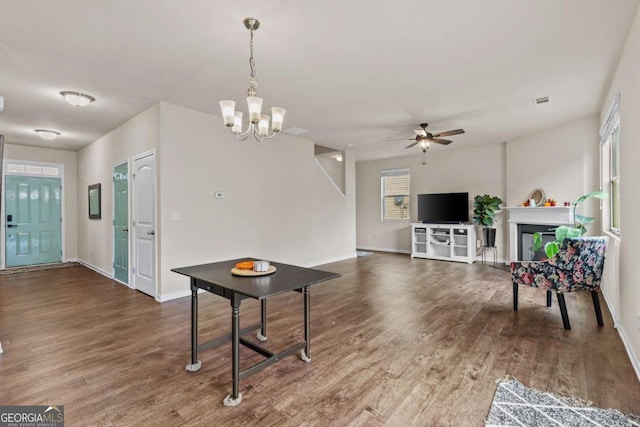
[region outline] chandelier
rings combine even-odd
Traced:
[[[271,112],[271,116],[261,113],[263,99],[256,96],[256,92],[258,84],[255,71],[255,63],[253,55],[253,42],[254,32],[259,28],[260,22],[254,18],[245,18],[244,23],[245,27],[250,30],[250,55],[249,62],[250,68],[249,83],[249,87],[247,91],[247,100],[249,115],[249,124],[247,129],[243,133],[242,129],[243,113],[239,111],[235,111],[235,101],[231,100],[225,100],[219,101],[222,112],[224,123],[239,140],[245,140],[251,133],[258,142],[272,138],[281,131],[284,117],[286,110],[278,107],[272,107]],[[269,121],[271,121],[271,134],[269,134]]]

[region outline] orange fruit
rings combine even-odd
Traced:
[[[253,261],[245,261],[237,263],[235,267],[238,269],[244,269],[249,270],[253,269],[254,263]]]

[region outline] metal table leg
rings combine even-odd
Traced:
[[[493,246],[483,246],[481,252],[481,261],[484,265],[487,261],[487,251],[492,251],[493,253],[493,265],[497,267],[497,255],[498,257],[497,251],[497,247]]]
[[[232,390],[232,394],[228,395],[223,401],[224,406],[238,406],[242,400],[242,395],[239,391],[240,381],[239,358],[240,330],[240,324],[239,307],[241,302],[241,298],[237,294],[233,294],[231,299],[232,313]]]
[[[267,341],[267,331],[266,308],[266,298],[261,299],[261,322],[262,326],[260,331],[258,331],[257,335],[257,339],[261,341]]]
[[[187,364],[185,368],[187,372],[197,372],[201,367],[201,362],[197,360],[198,346],[197,332],[198,326],[197,327],[198,317],[198,289],[195,285],[195,279],[191,278],[191,285],[192,298],[191,303],[191,363]]]
[[[310,352],[310,291],[309,286],[303,287],[304,305],[304,329],[305,349],[301,350],[300,355],[302,360],[308,363],[311,361]]]

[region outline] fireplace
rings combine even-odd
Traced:
[[[559,207],[520,207],[506,208],[509,213],[509,253],[510,261],[519,261],[545,258],[543,249],[538,253],[532,255],[529,249],[533,243],[533,234],[536,232],[543,232],[543,244],[547,242],[555,239],[553,232],[549,230],[561,225],[565,225],[569,226],[573,225],[573,206],[561,206]]]
[[[518,260],[525,261],[535,260],[534,261],[546,259],[546,255],[544,249],[544,245],[548,242],[555,240],[555,233],[554,228],[557,226],[550,225],[528,224],[517,224],[518,242]],[[542,246],[534,253],[532,253],[531,249],[534,239],[534,233],[541,232],[542,234]]]

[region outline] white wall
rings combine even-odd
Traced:
[[[62,242],[65,260],[73,260],[77,258],[78,254],[78,245],[77,230],[78,222],[77,199],[78,193],[77,170],[77,153],[70,151],[42,148],[10,144],[6,143],[4,150],[4,159],[50,163],[64,164],[64,204],[63,208],[64,234]]]
[[[423,154],[418,150],[407,156],[387,159],[361,162],[357,162],[356,173],[357,201],[357,247],[365,249],[405,252],[409,253],[411,249],[410,222],[417,222],[417,194],[424,193],[459,192],[469,192],[470,202],[470,221],[472,214],[472,200],[475,195],[487,193],[505,199],[505,188],[504,174],[505,152],[504,143],[468,148],[451,148],[429,151],[426,156],[426,165],[422,166]],[[410,168],[410,221],[381,221],[380,170]],[[504,240],[506,233],[506,215],[501,212],[495,225],[498,231],[496,238],[500,259],[504,259],[508,253]],[[477,228],[478,236],[481,236],[481,229]]]
[[[155,105],[131,119],[119,127],[78,152],[78,187],[77,191],[78,233],[78,260],[108,275],[113,275],[112,263],[113,259],[113,184],[113,167],[125,161],[132,156],[151,149],[158,149],[160,138],[159,134],[160,126],[160,105]],[[98,220],[88,220],[88,186],[97,183],[101,183],[102,204],[101,208],[102,218]]]
[[[237,141],[221,123],[221,118],[162,102],[161,107],[161,155],[159,161],[161,197],[159,215],[161,247],[160,255],[162,292],[164,298],[188,294],[189,279],[171,272],[172,268],[233,258],[250,256],[301,265],[307,265],[354,256],[355,252],[355,167],[352,153],[345,152],[347,200],[339,194],[314,160],[314,143],[284,134],[258,144],[251,138],[244,142]],[[171,212],[180,212],[180,220],[171,220]],[[214,199],[215,191],[224,192],[224,199]]]
[[[345,192],[345,171],[344,162],[335,160],[337,155],[344,157],[343,153],[340,151],[336,151],[328,154],[315,155],[315,159],[334,183],[337,189],[344,194]]]
[[[615,282],[605,284],[603,290],[608,299],[613,294],[619,302],[619,309],[615,316],[619,319],[618,329],[631,356],[637,374],[640,379],[640,283],[635,265],[640,249],[640,228],[637,224],[637,218],[640,211],[640,173],[637,160],[640,156],[640,60],[640,9],[638,9],[614,77],[603,101],[600,118],[603,123],[613,98],[620,93],[620,182],[621,196],[619,258],[608,261],[608,266],[619,267],[614,276]],[[616,251],[608,251],[607,257],[615,257]],[[615,243],[609,247],[615,247]]]
[[[599,189],[599,173],[598,158],[599,154],[598,117],[592,115],[508,142],[506,147],[506,161],[507,207],[519,206],[535,188],[542,188],[548,198],[554,198],[561,204],[566,201],[574,203],[581,195]],[[581,212],[590,216],[598,217],[598,201],[590,201]],[[599,227],[598,223],[589,230],[591,232]]]
[[[598,158],[599,154],[598,117],[588,116],[505,143],[477,147],[440,150],[427,153],[427,166],[421,166],[422,155],[418,153],[402,157],[357,163],[357,246],[361,248],[406,252],[410,252],[410,232],[407,221],[380,221],[380,170],[409,167],[411,172],[411,202],[410,213],[411,221],[417,221],[417,193],[428,193],[468,191],[471,199],[478,194],[496,195],[504,200],[502,207],[520,206],[534,188],[542,188],[548,197],[552,197],[561,203],[565,201],[573,202],[585,193],[598,189],[599,175]],[[508,223],[508,213],[503,209],[498,216],[496,241],[500,260],[509,260]],[[590,201],[581,212],[599,218],[597,201]],[[598,221],[590,230],[590,234],[598,234],[600,225]],[[481,227],[477,227],[478,237],[482,235]]]

